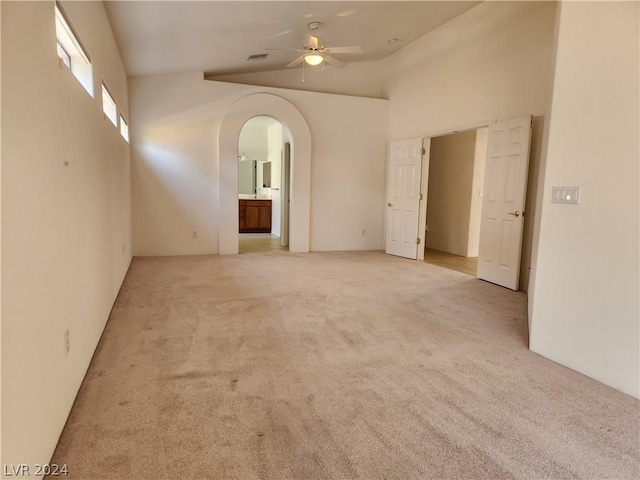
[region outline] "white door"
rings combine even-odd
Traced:
[[[387,180],[387,214],[386,253],[416,260],[418,252],[418,221],[420,194],[422,154],[422,138],[391,142]]]
[[[518,289],[526,191],[532,120],[531,116],[489,125],[480,235],[477,277],[514,290]]]

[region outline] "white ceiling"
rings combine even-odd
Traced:
[[[381,59],[480,3],[465,1],[239,1],[104,1],[105,5],[128,75],[133,76],[194,71],[202,71],[214,75],[263,71],[281,69],[300,54],[292,51],[268,51],[264,48],[302,48],[305,34],[311,33],[307,26],[308,22],[319,21],[323,24],[315,34],[328,46],[363,46],[364,53],[335,55],[341,61],[349,62]],[[248,55],[270,53],[266,60],[247,61]],[[392,37],[399,40],[394,44],[387,43]]]

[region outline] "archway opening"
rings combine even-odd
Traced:
[[[289,140],[289,131],[277,119],[264,115],[251,118],[243,126],[240,132],[238,142],[238,191],[239,213],[239,253],[243,253],[288,250],[289,241],[288,232],[290,177],[290,163],[287,159],[286,144]]]
[[[285,153],[290,145],[290,181],[286,182],[290,186],[289,217],[288,228],[289,250],[293,252],[308,252],[310,236],[310,183],[311,161],[311,138],[309,129],[305,119],[291,103],[280,97],[263,92],[246,96],[238,100],[229,107],[221,123],[218,136],[219,198],[219,225],[218,250],[220,254],[235,254],[239,253],[239,168],[238,156],[243,154],[238,149],[241,131],[247,122],[255,117],[269,117],[280,122],[288,140],[285,144]]]

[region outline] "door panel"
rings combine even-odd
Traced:
[[[258,228],[261,230],[269,230],[270,232],[271,226],[271,206],[260,206],[258,213]]]
[[[256,229],[258,226],[258,214],[259,208],[256,206],[247,206],[245,216],[246,228],[251,229]]]
[[[478,277],[514,290],[518,289],[527,179],[531,133],[531,115],[522,118],[494,124],[489,127],[489,134],[482,212],[478,266]]]
[[[388,175],[387,218],[386,253],[413,259],[417,258],[418,246],[416,242],[418,225],[418,213],[421,178],[422,151],[422,139],[403,140],[391,142]]]

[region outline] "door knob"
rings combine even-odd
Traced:
[[[393,205],[390,201],[387,205],[389,207],[393,207]]]
[[[512,216],[518,217],[520,216],[520,212],[518,211],[514,211],[516,212],[509,212],[509,215],[514,215]]]

